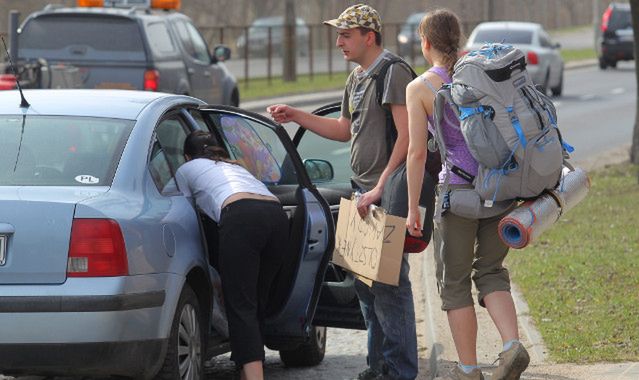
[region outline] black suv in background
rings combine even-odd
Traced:
[[[110,88],[148,90],[190,95],[204,100],[210,104],[239,105],[239,92],[235,78],[221,61],[230,58],[230,49],[220,45],[211,53],[206,42],[188,17],[174,10],[157,10],[147,6],[130,6],[126,0],[119,8],[114,0],[111,7],[69,7],[49,6],[28,16],[18,31],[18,62],[44,60],[52,67],[63,64],[77,68],[76,76],[80,79],[68,83],[80,83],[80,88]]]
[[[600,69],[605,69],[609,67],[615,68],[619,60],[634,60],[634,40],[630,8],[629,3],[611,3],[605,11],[602,17],[601,26],[596,38],[596,48],[598,56]]]

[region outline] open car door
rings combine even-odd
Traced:
[[[293,141],[309,175],[317,190],[329,205],[335,225],[339,209],[340,198],[350,198],[352,191],[352,186],[350,180],[352,173],[350,165],[350,142],[342,142],[329,140],[300,127],[295,134]],[[339,267],[329,262],[313,322],[314,325],[355,329],[366,329],[357,296],[354,287],[354,277]],[[337,118],[340,114],[340,103],[335,103],[317,109],[313,113],[317,115]],[[333,173],[332,177],[328,180],[317,171],[316,166],[324,161],[328,163],[332,169]]]
[[[312,323],[325,272],[334,247],[334,224],[329,206],[310,180],[289,135],[283,127],[260,115],[232,107],[218,106],[205,106],[194,112],[199,124],[213,133],[218,140],[219,145],[226,148],[232,159],[240,163],[257,178],[267,185],[270,191],[279,198],[289,218],[290,224],[289,248],[294,259],[286,262],[277,277],[268,306],[268,316],[263,328],[266,347],[282,351],[295,350],[300,344],[314,339],[323,344],[325,338]]]

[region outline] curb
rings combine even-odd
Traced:
[[[265,108],[274,104],[289,104],[298,107],[302,107],[318,103],[326,103],[334,101],[340,101],[343,94],[343,89],[338,90],[323,91],[315,93],[310,93],[291,95],[241,102],[240,107],[248,111],[259,113],[265,112]],[[595,66],[599,63],[597,59],[585,59],[587,60],[572,61],[565,64],[564,69],[569,70]]]

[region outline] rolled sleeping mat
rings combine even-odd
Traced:
[[[502,241],[511,248],[524,248],[555,223],[563,213],[573,208],[585,198],[590,188],[590,181],[585,171],[578,168],[572,171],[563,171],[559,185],[554,189],[541,195],[535,199],[527,201],[513,210],[500,221],[498,228],[499,235]]]

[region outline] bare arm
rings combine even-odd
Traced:
[[[363,195],[358,204],[358,211],[363,218],[366,215],[369,205],[373,204],[380,200],[384,186],[389,177],[397,167],[401,165],[406,159],[408,148],[409,139],[408,128],[408,114],[406,105],[400,104],[391,104],[391,110],[394,122],[397,132],[397,138],[388,162],[375,187]]]
[[[407,86],[406,92],[408,113],[409,144],[408,148],[407,163],[408,205],[409,208],[406,225],[409,233],[413,236],[422,236],[422,227],[418,207],[424,175],[427,156],[427,130],[428,126],[427,119],[427,115],[432,115],[433,107],[434,94],[426,89],[420,78],[417,78]]]
[[[278,104],[267,107],[267,111],[277,123],[295,122],[304,128],[309,130],[323,137],[333,140],[341,141],[345,142],[351,140],[350,124],[350,120],[342,116],[337,119],[315,115],[287,105]]]

